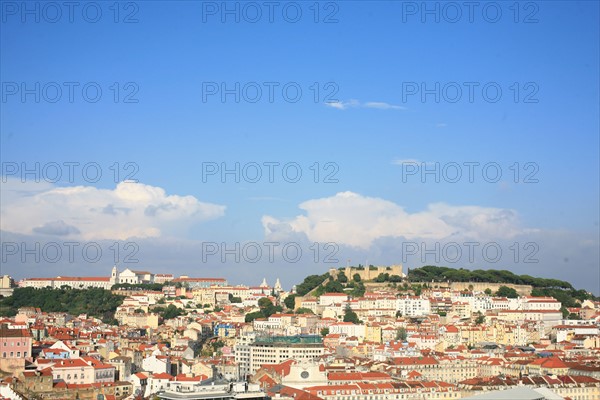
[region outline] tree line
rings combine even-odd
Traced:
[[[87,314],[94,317],[100,318],[104,321],[111,321],[118,306],[122,304],[124,296],[114,294],[108,290],[98,288],[80,289],[63,288],[59,289],[55,289],[45,288],[39,289],[29,287],[25,288],[15,288],[12,296],[7,297],[0,299],[0,315],[10,317],[16,315],[20,307],[36,307],[45,312],[64,312],[72,315]]]

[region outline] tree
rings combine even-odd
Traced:
[[[292,294],[290,295],[289,295],[285,298],[284,303],[287,308],[291,310],[294,310],[295,306],[295,301],[296,295]]]
[[[354,283],[355,282],[359,282],[361,281],[361,277],[360,274],[356,273],[353,276]]]
[[[403,327],[401,327],[397,329],[396,334],[396,340],[405,341],[407,338],[407,332],[405,328]]]
[[[413,285],[412,287],[413,293],[414,291],[415,296],[420,296],[422,292],[422,286],[420,285]]]
[[[18,309],[22,307],[39,307],[42,311],[49,312],[64,312],[73,315],[78,315],[84,313],[107,321],[112,320],[117,307],[123,303],[124,296],[119,295],[115,295],[110,291],[98,288],[80,289],[57,289],[45,288],[39,289],[28,287],[30,288],[15,288],[12,295],[4,298],[0,298],[0,316],[12,316],[16,315]]]
[[[172,304],[165,309],[165,310],[162,315],[162,318],[165,320],[172,319],[184,314],[184,311],[180,309]]]
[[[304,296],[325,281],[329,277],[328,273],[321,275],[310,275],[306,277],[302,283],[296,286],[296,291],[299,296]]]
[[[249,315],[253,315],[254,316],[252,320],[256,318],[269,318],[273,314],[284,311],[281,306],[274,306],[270,299],[266,298],[262,298],[258,300],[258,305],[260,309],[259,311],[246,315],[246,321]],[[250,322],[249,320],[245,322]]]
[[[273,306],[273,305],[270,299],[266,297],[265,297],[258,299],[258,304],[259,308],[264,308],[268,307]]]
[[[492,294],[492,290],[490,288],[486,288],[484,291],[485,294],[489,296],[493,295]]]
[[[325,327],[326,328],[322,328],[320,332],[323,337],[327,336],[328,335],[330,331],[329,328]]]
[[[351,309],[349,305],[347,305],[345,309],[345,312],[343,320],[345,322],[350,322],[355,324],[359,324],[361,322],[358,317],[356,313]]]
[[[259,318],[263,318],[263,316],[262,312],[258,311],[257,312],[253,312],[245,315],[245,322],[248,323],[254,321],[254,320]]]
[[[504,286],[500,286],[495,295],[498,297],[514,298],[518,298],[518,294],[515,289],[510,287]]]
[[[337,274],[337,278],[338,282],[343,283],[347,283],[348,281],[348,277],[344,274],[346,273],[341,272]]]
[[[354,287],[350,293],[351,296],[356,298],[364,296],[364,294],[366,290],[365,286],[363,282],[357,282]]]
[[[301,307],[296,310],[296,314],[314,314],[312,310],[308,308],[302,307]]]
[[[161,291],[164,285],[165,284],[155,283],[148,284],[140,283],[136,284],[126,283],[119,283],[121,284],[116,284],[111,287],[111,290],[123,289],[126,290],[144,290]]]
[[[317,288],[314,294],[317,296],[321,296],[325,293],[344,293],[344,288],[340,282],[332,279],[330,279],[326,284],[321,286]]]
[[[479,310],[477,318],[475,319],[475,323],[478,325],[480,325],[484,323],[485,321],[485,317]]]
[[[462,268],[456,269],[446,267],[428,266],[422,266],[424,267],[408,270],[408,279],[414,282],[426,282],[448,280],[455,282],[479,282],[502,283],[531,285],[535,288],[554,289],[561,289],[573,292],[575,291],[571,284],[561,280],[541,278],[535,278],[528,275],[518,275],[506,270],[467,270]]]

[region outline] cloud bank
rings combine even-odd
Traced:
[[[262,218],[263,227],[267,236],[283,231],[303,233],[312,241],[334,241],[340,244],[366,249],[370,247],[375,240],[387,237],[402,237],[410,239],[429,239],[438,240],[452,238],[460,239],[483,240],[508,239],[532,230],[521,228],[516,210],[474,206],[453,206],[442,203],[429,204],[424,211],[410,213],[398,204],[380,198],[370,197],[347,191],[338,193],[334,196],[306,201],[298,206],[305,214],[289,218],[280,219],[267,215]]]
[[[31,182],[22,183],[18,180],[10,179],[2,185],[2,201],[0,229],[22,234],[40,234],[91,240],[159,237],[166,233],[172,234],[197,223],[222,217],[225,212],[225,206],[201,201],[192,196],[169,195],[160,187],[131,182],[121,182],[113,189],[101,189],[89,186],[59,187],[43,183],[36,184]]]

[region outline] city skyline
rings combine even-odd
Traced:
[[[0,400],[211,400],[319,400],[600,399],[600,1],[455,1],[339,0],[285,1],[220,0],[82,1],[0,0]]]

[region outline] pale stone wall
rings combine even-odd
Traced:
[[[517,293],[521,296],[529,296],[533,288],[531,285],[521,285],[505,283],[498,283],[476,282],[451,282],[449,287],[453,290],[462,290],[466,289],[468,290],[471,285],[474,291],[483,291],[487,288],[491,289],[494,294],[501,286],[506,286],[515,289]],[[444,286],[448,286],[445,282],[440,284]]]
[[[375,270],[368,267],[364,267],[364,269],[360,270],[355,267],[347,267],[342,270],[346,276],[350,279],[356,274],[360,274],[361,280],[366,281],[375,279],[379,274],[383,273],[387,273],[390,275],[397,275],[403,277],[403,265],[393,265],[391,266],[377,266]],[[330,269],[329,274],[334,277],[340,272],[336,269]]]

